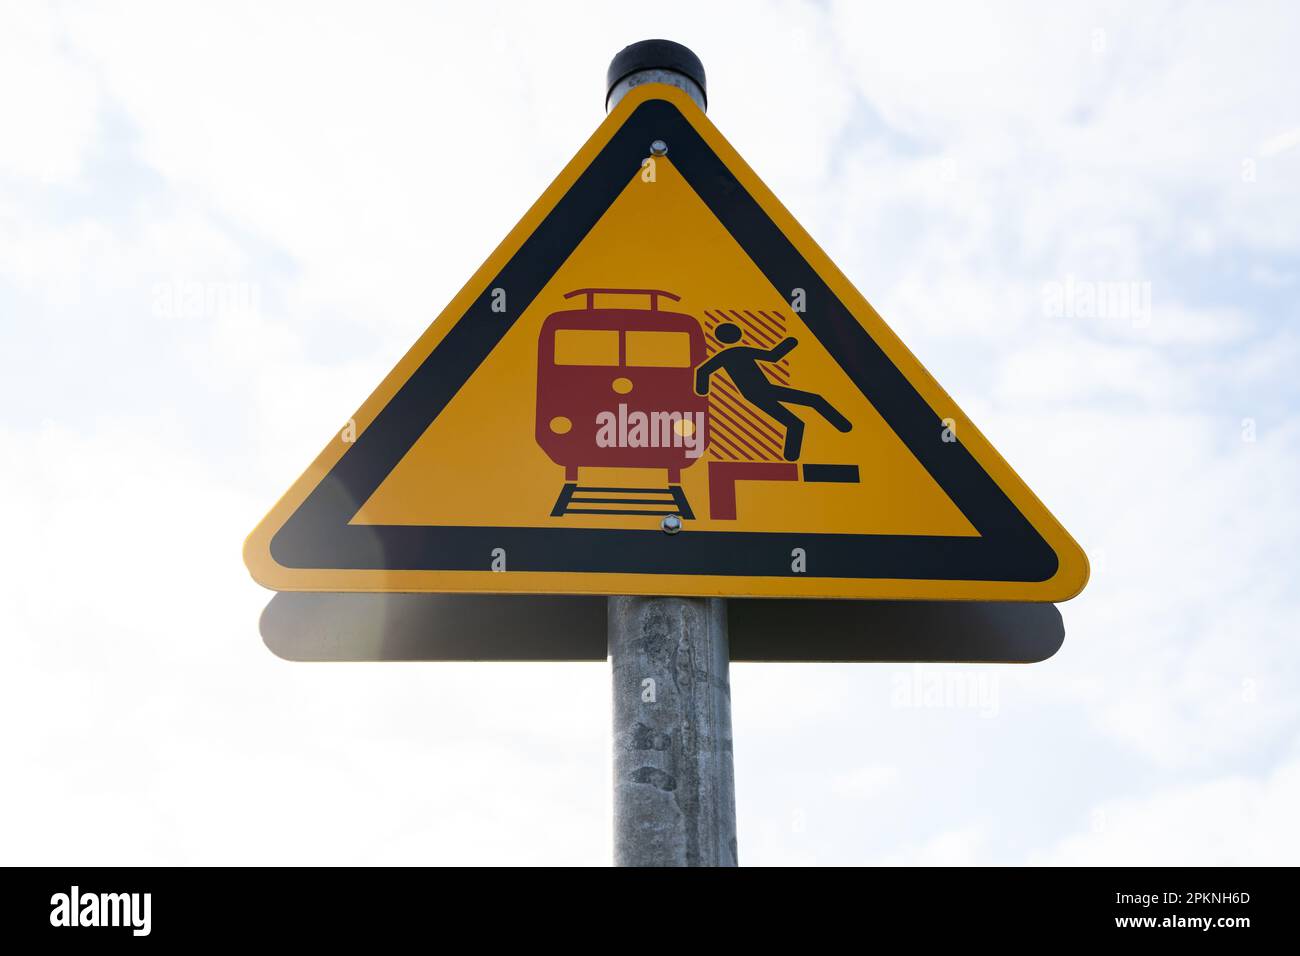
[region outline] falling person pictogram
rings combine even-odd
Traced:
[[[716,339],[727,347],[704,362],[696,371],[695,389],[698,394],[707,395],[711,376],[718,371],[726,371],[732,382],[748,402],[782,425],[785,430],[783,456],[786,461],[797,461],[800,457],[805,422],[788,409],[786,405],[804,406],[816,411],[842,434],[852,430],[852,423],[819,394],[775,384],[764,373],[758,363],[777,363],[799,344],[796,338],[788,337],[770,349],[735,345],[743,337],[739,326],[729,322],[718,325],[714,332]]]

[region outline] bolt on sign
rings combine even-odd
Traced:
[[[647,84],[628,93],[512,232],[246,541],[245,560],[256,581],[277,590],[505,592],[1056,601],[1076,595],[1088,578],[1081,549],[685,94],[667,85]]]

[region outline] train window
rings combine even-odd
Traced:
[[[555,365],[596,366],[619,366],[619,334],[618,330],[560,329],[555,332]]]
[[[691,367],[691,343],[689,334],[685,332],[639,331],[627,331],[626,336],[626,365],[636,367],[660,367],[683,368]]]

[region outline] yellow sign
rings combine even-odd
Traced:
[[[1087,580],[1087,561],[1077,545],[689,99],[673,87],[649,84],[630,91],[516,228],[247,540],[244,559],[258,582],[279,590],[524,592],[1057,601],[1076,595]]]

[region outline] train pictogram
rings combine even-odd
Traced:
[[[564,298],[585,297],[581,307],[551,313],[542,324],[538,344],[535,438],[553,462],[563,467],[565,483],[551,513],[557,517],[568,514],[677,515],[687,519],[695,517],[681,487],[681,471],[697,462],[708,441],[707,399],[695,391],[695,371],[706,359],[706,341],[700,324],[692,315],[660,309],[660,300],[681,301],[678,295],[660,289],[582,288],[566,293]],[[582,468],[633,468],[664,472],[665,486],[655,486],[652,479],[633,487],[585,486],[578,484]],[[596,296],[648,297],[649,308],[597,304]],[[611,421],[621,437],[629,420],[642,429],[639,441],[607,440]]]

